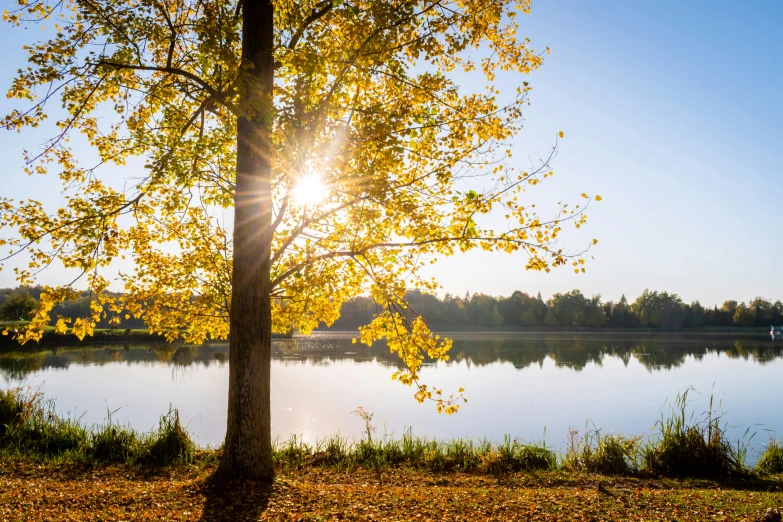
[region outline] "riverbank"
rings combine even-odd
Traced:
[[[0,390],[0,520],[532,520],[779,520],[777,509],[783,507],[783,445],[772,441],[753,466],[746,462],[747,453],[740,441],[729,441],[718,418],[711,415],[695,420],[685,415],[686,396],[681,396],[661,422],[657,436],[644,442],[640,437],[573,432],[569,447],[561,453],[541,444],[530,444],[508,437],[501,442],[477,442],[467,439],[439,441],[407,433],[399,438],[376,435],[367,418],[366,435],[357,441],[336,436],[312,445],[295,438],[275,445],[273,457],[278,478],[271,489],[255,483],[220,483],[212,478],[222,450],[195,446],[174,409],[162,417],[157,429],[143,434],[107,419],[105,424],[90,427],[56,414],[52,403],[33,391]]]
[[[126,520],[235,521],[264,520],[287,521],[333,520],[423,520],[427,521],[474,520],[530,520],[534,521],[587,520],[775,521],[783,504],[783,481],[772,479],[728,482],[662,479],[612,478],[596,474],[551,472],[519,473],[495,477],[462,473],[436,473],[406,469],[341,471],[316,467],[285,471],[281,468],[272,488],[250,482],[220,484],[210,478],[215,466],[177,466],[152,470],[114,466],[95,468],[53,463],[43,464],[17,459],[0,459],[0,520],[47,520]]]

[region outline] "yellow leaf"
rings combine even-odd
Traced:
[[[465,391],[464,388],[460,387],[458,391],[458,393],[463,393]]]
[[[601,201],[602,199],[602,197],[600,195],[596,195],[595,198],[596,201]]]
[[[92,35],[64,29],[29,51],[29,67],[18,69],[8,96],[17,100],[32,98],[43,79],[70,87],[45,95],[52,106],[62,102],[71,114],[60,141],[81,130],[93,152],[120,165],[133,155],[149,157],[143,184],[124,192],[115,188],[111,170],[78,168],[76,151],[50,146],[24,170],[44,174],[56,161],[68,204],[48,209],[34,200],[13,201],[0,196],[0,249],[23,244],[7,242],[5,231],[15,229],[31,254],[29,269],[20,271],[20,282],[33,285],[32,274],[52,263],[84,268],[90,310],[76,321],[59,321],[55,330],[84,339],[104,320],[139,318],[150,332],[196,344],[230,336],[231,256],[243,263],[260,250],[239,248],[231,234],[232,217],[249,215],[248,231],[264,222],[252,207],[276,209],[274,231],[257,238],[263,251],[272,250],[272,262],[251,273],[274,278],[274,294],[264,291],[264,305],[271,307],[272,331],[280,333],[293,329],[304,334],[339,320],[342,305],[367,293],[379,311],[350,343],[368,345],[382,340],[405,369],[392,378],[421,390],[416,400],[433,400],[442,393],[425,388],[419,377],[424,358],[448,362],[451,340],[435,337],[421,318],[410,321],[405,295],[410,286],[434,293],[437,282],[415,277],[426,261],[474,249],[529,257],[526,269],[549,271],[568,263],[565,256],[549,250],[560,230],[558,223],[539,220],[534,204],[518,205],[516,196],[552,175],[546,160],[531,173],[494,163],[494,147],[476,147],[476,143],[512,143],[522,128],[521,114],[531,87],[524,80],[511,100],[495,86],[481,96],[459,90],[451,64],[463,63],[466,72],[476,67],[461,58],[463,37],[478,48],[489,43],[496,52],[481,67],[489,85],[500,71],[533,72],[545,59],[509,29],[502,5],[513,4],[528,13],[530,0],[511,2],[458,1],[458,9],[431,9],[400,17],[381,0],[361,3],[372,18],[337,8],[299,45],[311,51],[281,54],[274,95],[253,82],[233,82],[230,96],[211,99],[206,107],[183,80],[159,89],[149,78],[148,67],[99,67],[112,81],[97,81],[87,55],[92,47],[108,42],[118,61],[138,54],[138,40],[145,44],[143,59],[153,66],[173,50],[158,26],[120,15],[108,2],[86,5],[68,0],[78,28],[89,19]],[[238,28],[220,21],[203,25],[198,9],[178,11],[176,60],[184,56],[202,71],[218,71],[221,78],[243,77],[242,42],[228,37]],[[262,194],[225,189],[251,147],[273,155],[275,170]],[[4,333],[23,342],[40,340],[58,304],[81,297],[67,286],[44,291],[32,323],[19,333],[12,329]],[[332,99],[330,107],[345,106],[348,96],[370,124],[345,127],[343,111],[328,109],[309,121],[309,100]],[[99,269],[126,255],[136,270],[118,275],[125,291],[114,295]],[[423,53],[432,59],[434,76],[421,77],[404,67],[396,67],[390,82],[379,63],[405,64]],[[495,173],[497,185],[468,180],[464,194],[459,170],[464,160]],[[2,15],[16,25],[22,21],[20,6],[29,6],[35,19],[57,18],[46,2],[18,1],[14,12]],[[250,118],[267,130],[248,136],[250,147],[236,149],[237,119]],[[520,225],[497,233],[469,217],[487,214],[488,222],[505,214]],[[14,129],[39,126],[46,112],[14,112]],[[374,31],[378,26],[396,29],[374,33],[371,53],[344,35]],[[342,76],[334,90],[335,58],[352,55],[354,73]],[[325,2],[279,2],[282,21],[296,21],[301,5]],[[370,180],[372,198],[356,197],[344,188]],[[182,177],[184,167],[199,175],[197,192],[191,191],[191,177]],[[586,222],[564,205],[561,220],[576,216],[577,228]],[[211,216],[205,208],[225,209],[225,219]],[[439,410],[456,414],[456,405],[440,402]],[[444,28],[460,33],[446,46]],[[121,110],[115,115],[97,109],[107,104]],[[307,127],[307,148],[297,137]],[[422,89],[399,89],[422,81]],[[345,247],[362,254],[344,257]],[[138,97],[128,106],[126,92]],[[411,169],[411,157],[423,162]],[[399,140],[403,129],[410,141]],[[266,93],[274,107],[266,107]]]
[[[586,193],[582,193],[581,196],[584,198],[588,198],[588,195]]]

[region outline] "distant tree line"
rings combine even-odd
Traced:
[[[720,307],[706,308],[697,301],[687,304],[676,294],[646,290],[631,303],[623,295],[619,301],[602,301],[599,295],[586,298],[579,289],[564,293],[557,293],[545,302],[539,294],[534,297],[517,290],[507,297],[497,297],[479,293],[457,297],[447,293],[442,299],[416,291],[409,292],[407,299],[411,307],[411,314],[422,315],[430,325],[443,326],[508,327],[567,327],[652,328],[668,329],[712,327],[763,327],[783,324],[783,303],[758,297],[744,304],[731,300],[723,303]],[[343,305],[341,316],[330,329],[352,329],[368,323],[376,311],[375,303],[368,297],[359,297]]]
[[[646,290],[630,304],[624,294],[618,302],[602,301],[599,295],[586,298],[579,289],[564,293],[557,293],[545,302],[539,294],[534,297],[517,290],[507,297],[497,297],[479,293],[457,297],[447,293],[442,299],[415,290],[408,293],[409,313],[423,316],[428,323],[435,326],[514,327],[566,327],[655,328],[666,329],[716,327],[765,327],[771,325],[783,325],[783,303],[758,297],[747,302],[725,301],[720,307],[706,308],[697,301],[687,304],[676,294]],[[20,287],[13,289],[0,289],[0,321],[28,320],[37,307],[37,301],[43,289],[39,287]],[[352,330],[369,323],[378,311],[375,303],[370,297],[359,297],[343,304],[340,318],[331,326],[331,330]],[[90,296],[85,291],[78,299],[61,303],[54,313],[66,318],[88,317]],[[124,313],[108,315],[99,323],[98,328],[109,328],[112,320],[118,321],[122,328],[144,328],[143,322]]]
[[[28,321],[36,310],[40,296],[44,289],[40,286],[31,287],[25,286],[12,289],[6,288],[0,290],[0,321]],[[58,315],[72,320],[78,317],[90,317],[90,292],[82,292],[77,299],[63,302],[59,305],[52,315],[52,326]],[[120,325],[124,328],[145,328],[144,322],[131,316],[124,311],[118,314],[108,314],[98,323],[97,328],[108,328]]]

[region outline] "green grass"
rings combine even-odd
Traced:
[[[273,458],[278,469],[292,470],[316,466],[340,470],[404,468],[430,472],[461,472],[497,475],[521,472],[558,471],[566,473],[594,473],[606,475],[678,477],[697,477],[719,479],[783,473],[783,445],[775,440],[770,441],[753,470],[745,464],[748,436],[733,445],[726,437],[726,428],[712,408],[702,417],[686,415],[687,393],[679,396],[657,423],[657,433],[646,441],[639,437],[603,433],[594,426],[582,435],[570,429],[570,443],[564,452],[559,453],[543,444],[527,443],[508,436],[497,444],[488,440],[456,439],[444,441],[414,435],[410,430],[399,436],[389,434],[374,438],[369,414],[364,438],[357,440],[336,436],[311,444],[296,436],[273,445]],[[151,432],[141,433],[113,421],[111,411],[105,424],[86,428],[79,419],[65,418],[57,414],[53,403],[34,390],[10,389],[0,391],[0,455],[91,464],[115,463],[142,466],[215,462],[221,455],[220,449],[199,450],[181,423],[176,409],[170,409]]]
[[[141,443],[140,437],[132,428],[118,424],[112,421],[113,412],[108,412],[108,419],[106,423],[93,428],[90,441],[92,458],[101,463],[122,463],[132,461],[135,457]]]
[[[756,470],[765,474],[783,474],[783,443],[776,439],[771,439],[764,451],[759,458],[756,465]]]
[[[646,470],[656,475],[680,477],[716,477],[739,476],[747,474],[745,459],[747,452],[747,435],[735,445],[726,436],[727,425],[721,423],[721,417],[713,408],[713,397],[710,398],[709,409],[701,418],[686,415],[688,391],[678,395],[674,403],[670,407],[668,416],[663,415],[657,423],[658,433],[644,448],[644,462]]]
[[[10,389],[6,390],[0,390],[0,441],[4,438],[8,428],[26,420],[26,416],[33,408],[32,402],[37,400],[37,396],[32,394],[24,394],[15,389]]]
[[[640,472],[640,453],[642,438],[619,435],[603,435],[599,429],[593,427],[593,429],[587,429],[584,436],[580,437],[578,431],[571,429],[569,433],[569,444],[562,458],[562,467],[567,470],[574,471],[584,471],[609,475],[632,475]]]
[[[181,425],[177,409],[170,408],[168,413],[161,417],[157,429],[142,439],[136,457],[141,464],[163,465],[175,462],[180,463],[191,463],[195,460],[196,446],[185,429]]]
[[[195,460],[196,446],[180,422],[177,410],[171,408],[168,413],[162,416],[157,427],[149,433],[140,434],[128,427],[112,422],[110,411],[106,424],[90,428],[84,426],[80,419],[64,418],[57,414],[53,402],[45,399],[37,391],[18,389],[0,390],[0,454],[15,456],[27,456],[45,460],[64,460],[83,463],[120,463],[153,466],[174,463],[191,463]]]
[[[525,471],[554,470],[557,466],[557,454],[543,445],[528,444],[506,436],[501,444],[493,444],[487,441],[477,443],[470,439],[454,439],[447,441],[419,437],[408,431],[400,438],[390,435],[377,439],[362,439],[357,441],[335,436],[315,444],[309,444],[295,436],[286,441],[274,444],[274,458],[276,463],[286,469],[303,467],[311,464],[324,465],[350,470],[358,468],[381,469],[392,467],[407,467],[434,472],[447,471],[475,472],[497,474]]]

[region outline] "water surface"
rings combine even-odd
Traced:
[[[455,334],[450,362],[425,365],[422,381],[450,392],[464,386],[469,402],[454,416],[437,415],[433,404],[418,404],[413,397],[414,390],[390,379],[399,362],[383,344],[371,348],[351,343],[351,335],[323,334],[310,338],[275,341],[272,368],[272,417],[274,434],[283,439],[295,434],[311,441],[338,433],[358,438],[364,423],[352,412],[359,406],[374,414],[373,422],[381,433],[401,433],[409,427],[416,433],[440,438],[471,437],[501,440],[505,434],[562,448],[570,426],[582,430],[588,421],[606,432],[650,434],[667,401],[692,386],[693,412],[704,412],[712,392],[737,437],[750,426],[756,447],[768,440],[770,431],[783,435],[783,385],[783,344],[761,336],[696,335],[624,335],[611,332],[607,334]],[[62,347],[43,350],[24,348],[0,351],[0,382],[5,387],[24,385],[38,387],[49,397],[55,398],[58,409],[89,424],[103,422],[110,410],[114,419],[146,432],[172,404],[200,445],[219,445],[225,433],[227,385],[227,345],[214,343],[198,347],[162,344]]]

